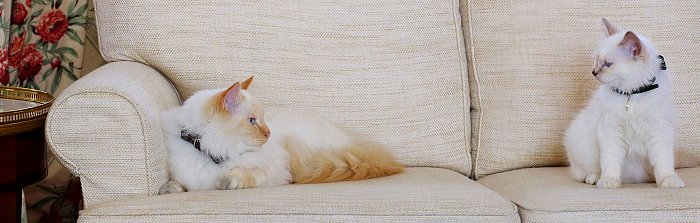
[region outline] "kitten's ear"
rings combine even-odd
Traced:
[[[243,101],[243,97],[241,94],[241,85],[238,81],[235,84],[231,86],[225,91],[224,95],[221,99],[220,105],[224,112],[225,111],[231,111],[235,110],[238,105]]]
[[[604,17],[602,19],[603,25],[608,35],[609,36],[610,36],[620,31],[619,30],[619,29],[608,20]]]
[[[630,31],[626,32],[624,37],[622,41],[620,42],[619,46],[627,50],[630,54],[634,56],[638,56],[640,55],[642,51],[641,42],[637,35],[632,32],[633,31]]]
[[[242,89],[247,90],[250,85],[251,84],[253,80],[253,76],[250,76],[250,77],[246,79],[246,80],[242,82],[241,87]]]

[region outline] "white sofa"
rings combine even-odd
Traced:
[[[654,40],[676,78],[674,93],[680,121],[676,145],[685,152],[700,157],[700,68],[700,5],[696,0],[582,1],[529,0],[517,1],[483,0],[366,1],[348,0],[95,0],[101,54],[110,62],[74,83],[56,99],[46,122],[47,142],[62,163],[81,179],[86,207],[80,213],[80,222],[244,222],[291,221],[336,222],[340,221],[495,222],[700,221],[700,167],[678,170],[687,187],[680,189],[660,189],[651,184],[626,185],[621,189],[605,190],[574,181],[567,174],[561,133],[598,84],[589,74],[592,62],[589,55],[601,36],[600,18],[605,16],[622,27],[631,27]],[[155,195],[169,177],[159,113],[175,106],[198,90],[225,87],[250,75],[256,76],[252,90],[266,106],[283,106],[311,110],[356,132],[387,144],[402,163],[410,167],[403,174],[377,179],[323,184]]]

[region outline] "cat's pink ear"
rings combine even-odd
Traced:
[[[607,32],[608,36],[610,36],[620,31],[619,30],[619,29],[608,20],[604,17],[603,16],[602,20],[604,27]]]
[[[633,31],[630,31],[626,32],[624,37],[622,41],[620,42],[619,46],[627,50],[630,54],[634,56],[638,56],[640,55],[642,51],[641,42],[637,35],[632,32]]]
[[[228,88],[225,92],[225,93],[221,99],[221,101],[220,105],[224,112],[225,111],[231,111],[235,110],[238,105],[240,105],[243,100],[243,96],[241,94],[241,85],[238,81],[236,83]]]
[[[242,82],[241,87],[242,89],[247,90],[250,85],[251,84],[253,80],[253,76],[250,76],[250,77],[246,79],[246,80]]]

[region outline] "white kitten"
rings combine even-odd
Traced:
[[[315,115],[306,112],[276,109],[265,111],[255,97],[246,90],[252,81],[252,77],[241,83],[236,83],[227,89],[207,90],[198,92],[189,98],[183,106],[164,112],[162,116],[169,156],[169,165],[171,180],[160,189],[161,194],[200,190],[223,189],[236,189],[298,183],[317,183],[365,179],[391,175],[403,171],[403,166],[394,159],[393,155],[379,145],[348,133]]]
[[[609,36],[600,43],[594,54],[596,59],[592,73],[602,85],[595,92],[590,102],[577,116],[565,133],[565,145],[572,176],[578,181],[594,184],[599,188],[618,188],[624,183],[656,182],[658,187],[683,187],[684,183],[674,171],[674,139],[676,118],[672,98],[672,86],[671,73],[665,69],[665,64],[651,41],[635,32],[619,29],[603,18],[603,23]]]

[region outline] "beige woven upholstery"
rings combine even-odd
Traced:
[[[81,213],[81,222],[132,222],[153,219],[163,222],[294,222],[302,221],[325,222],[351,221],[356,222],[394,221],[427,222],[441,221],[448,222],[518,222],[519,218],[514,205],[489,189],[455,172],[443,169],[429,168],[410,168],[404,173],[388,177],[361,181],[305,185],[290,185],[266,188],[247,189],[230,191],[210,191],[194,192],[112,201],[93,206]]]
[[[403,164],[414,166],[444,167],[470,175],[469,142],[468,92],[466,61],[458,10],[458,0],[405,1],[401,0],[359,1],[354,0],[328,1],[311,0],[299,1],[266,0],[262,1],[191,0],[186,1],[96,0],[96,11],[102,53],[108,61],[123,60],[141,61],[157,69],[170,79],[184,99],[197,90],[225,87],[254,74],[253,92],[268,106],[283,106],[311,110],[360,134],[383,142],[391,148]]]
[[[491,188],[509,199],[519,206],[522,219],[527,222],[610,222],[614,221],[629,222],[695,222],[700,220],[700,178],[700,168],[684,169],[679,169],[678,173],[686,184],[686,188],[656,188],[654,184],[641,184],[625,185],[619,189],[598,189],[591,185],[577,182],[570,178],[566,168],[532,168],[491,175],[477,181]]]
[[[145,65],[133,62],[114,62],[99,68],[68,87],[55,101],[47,117],[46,132],[48,144],[61,162],[81,179],[86,206],[112,199],[154,195],[168,179],[166,165],[164,145],[161,127],[158,121],[160,111],[178,105],[179,101],[176,93],[167,80],[155,70]]]
[[[556,166],[564,165],[563,133],[577,111],[584,106],[597,83],[591,76],[592,62],[590,56],[599,39],[603,37],[600,18],[605,16],[618,25],[632,28],[651,38],[665,57],[668,67],[676,75],[674,96],[679,117],[678,140],[679,147],[700,157],[700,129],[696,125],[700,120],[700,104],[697,100],[700,96],[700,69],[700,30],[697,25],[700,20],[700,8],[696,0],[587,1],[570,1],[542,0],[532,1],[470,0],[465,2],[468,6],[469,16],[465,16],[466,32],[470,58],[470,76],[473,132],[472,145],[476,153],[475,170],[477,177],[525,167]]]
[[[86,204],[80,222],[337,222],[341,221],[492,222],[630,221],[697,221],[700,217],[700,168],[679,170],[688,187],[681,189],[659,189],[649,185],[626,185],[623,189],[601,190],[570,180],[563,165],[562,133],[598,83],[590,76],[590,53],[602,35],[599,19],[604,16],[625,27],[632,27],[654,40],[676,78],[674,95],[679,113],[678,146],[687,153],[700,157],[700,107],[700,27],[700,8],[696,0],[582,1],[429,0],[425,1],[384,0],[368,1],[346,0],[95,0],[101,52],[110,63],[79,80],[60,95],[50,111],[46,126],[49,145],[67,167],[81,177]],[[198,90],[224,87],[251,75],[256,77],[251,89],[266,106],[283,106],[311,110],[359,134],[387,144],[404,164],[411,166],[404,174],[370,180],[311,185],[296,185],[228,191],[209,191],[153,196],[167,179],[166,156],[158,114],[165,109],[175,106]],[[480,177],[479,183],[469,180],[465,175]],[[522,169],[545,166],[552,168]]]

